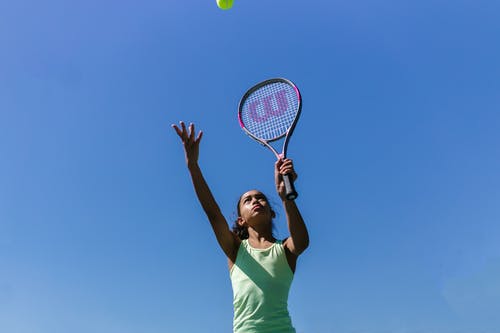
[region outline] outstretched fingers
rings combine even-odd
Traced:
[[[196,139],[196,143],[199,143],[203,135],[203,133],[204,132],[200,131],[199,132]]]
[[[185,153],[186,162],[188,166],[196,164],[198,160],[199,154],[199,149],[202,133],[200,130],[197,136],[195,136],[195,127],[193,123],[192,123],[187,127],[184,122],[180,121],[178,125],[172,124],[172,126],[176,132],[179,137],[182,141]]]
[[[199,143],[203,134],[201,130],[195,138],[195,127],[193,123],[191,123],[187,128],[186,125],[183,121],[180,121],[178,127],[176,124],[172,124],[172,129],[173,127],[179,137],[185,145],[190,145],[194,143],[197,144]]]
[[[172,127],[176,132],[178,136],[182,139],[182,132],[177,125],[173,124],[171,125]]]
[[[188,137],[188,133],[184,122],[180,121],[180,123],[179,121],[180,127],[174,124],[172,124],[172,126],[176,132],[177,134],[183,142],[187,141]]]
[[[192,142],[194,141],[194,134],[195,132],[194,125],[192,122],[189,126],[189,141]]]

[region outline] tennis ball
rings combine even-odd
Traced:
[[[233,4],[233,0],[216,0],[217,2],[217,4],[220,9],[227,10],[231,8]]]

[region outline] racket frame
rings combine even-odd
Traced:
[[[238,106],[238,117],[239,123],[244,132],[253,139],[273,152],[277,159],[286,158],[289,140],[291,137],[298,121],[302,110],[302,98],[299,90],[293,82],[284,78],[271,78],[258,83],[248,90],[241,99]],[[297,106],[296,104],[297,111],[294,119],[290,127],[286,131],[286,132],[276,137],[269,139],[263,139],[251,133],[245,126],[242,120],[242,116],[241,115],[243,106],[250,95],[257,90],[269,84],[278,83],[278,82],[285,83],[293,88],[297,96]],[[285,174],[283,177],[285,183],[287,200],[294,200],[298,195],[298,194],[294,187],[290,174]],[[270,143],[281,139],[285,137],[282,148],[282,153],[280,154]]]

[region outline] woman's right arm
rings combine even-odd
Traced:
[[[183,122],[180,122],[180,128],[174,124],[172,126],[182,141],[184,147],[186,162],[192,181],[197,197],[204,211],[208,218],[220,246],[226,255],[231,261],[235,261],[237,252],[239,245],[239,240],[235,234],[230,230],[226,220],[223,215],[204,178],[198,163],[200,140],[201,142],[202,134],[201,130],[196,138],[195,133],[194,124],[190,124],[189,131]]]

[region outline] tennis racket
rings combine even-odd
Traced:
[[[238,112],[238,117],[240,125],[244,132],[253,139],[271,150],[279,160],[280,154],[270,143],[278,140],[284,138],[281,152],[281,156],[286,157],[288,143],[301,113],[302,100],[298,88],[289,80],[282,78],[275,78],[266,80],[255,85],[246,92],[239,103]],[[299,195],[296,191],[290,174],[284,174],[283,178],[285,186],[287,200],[293,200]]]

